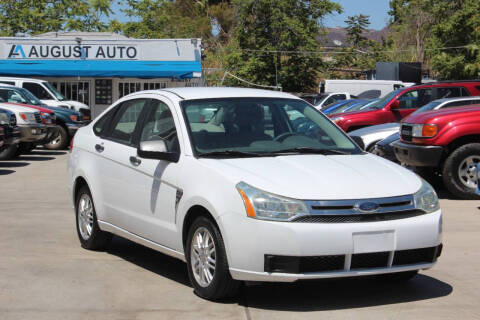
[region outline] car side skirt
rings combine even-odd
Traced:
[[[109,232],[127,239],[167,255],[181,260],[185,262],[186,260],[184,254],[182,253],[149,240],[132,233],[126,230],[116,226],[104,221],[98,220],[98,224],[101,230],[104,231]]]

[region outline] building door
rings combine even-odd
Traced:
[[[55,88],[68,100],[72,100],[81,102],[89,106],[92,106],[90,99],[91,81],[87,80],[70,80],[57,79],[50,81]]]

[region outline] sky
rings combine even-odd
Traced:
[[[341,15],[336,14],[326,17],[323,22],[328,27],[334,27],[339,26],[344,27],[347,25],[343,22],[350,16],[360,14],[369,15],[370,24],[369,28],[379,30],[386,26],[389,18],[388,14],[389,8],[389,0],[332,0],[338,3],[343,7],[344,11]]]
[[[388,14],[389,6],[389,0],[331,0],[338,3],[344,8],[344,13],[331,15],[325,18],[323,22],[327,27],[346,26],[344,22],[347,18],[349,16],[360,14],[370,15],[370,28],[373,29],[379,30],[386,26],[389,18]],[[112,8],[114,13],[110,18],[115,18],[121,22],[125,22],[129,19],[120,11],[121,7],[115,0]]]

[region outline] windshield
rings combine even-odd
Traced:
[[[25,89],[21,88],[18,88],[20,89],[16,89],[22,94],[23,97],[29,101],[29,104],[34,105],[42,105],[42,102],[35,96],[29,91]]]
[[[392,99],[398,94],[402,91],[402,89],[398,89],[391,92],[382,98],[381,98],[377,101],[376,102],[369,105],[368,109],[383,109],[388,103]]]
[[[441,102],[433,101],[427,104],[412,113],[416,113],[415,114],[431,110],[433,110],[438,106],[442,103]]]
[[[48,82],[44,82],[44,84],[55,96],[59,101],[63,101],[65,100],[64,96],[60,93]]]
[[[0,102],[9,102],[25,104],[32,104],[36,105],[33,103],[31,103],[30,99],[27,98],[23,92],[18,89],[14,88],[0,88]]]
[[[199,156],[218,156],[231,157],[254,156],[269,156],[306,153],[331,154],[356,154],[362,152],[341,130],[330,122],[325,116],[302,100],[271,98],[225,98],[221,99],[197,100],[183,101],[181,105],[187,120],[187,124],[195,153]]]

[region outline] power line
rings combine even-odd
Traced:
[[[336,51],[312,51],[290,50],[270,50],[248,49],[240,49],[240,51],[251,52],[267,53],[296,54],[352,54],[352,52]],[[368,51],[361,50],[353,48],[356,52],[363,54],[387,53],[408,52],[416,50],[415,48],[407,49],[390,50]],[[473,45],[464,45],[462,46],[441,47],[437,48],[426,48],[421,51],[433,51],[442,50],[459,49],[468,48]],[[320,47],[323,48],[332,48],[330,47]]]

